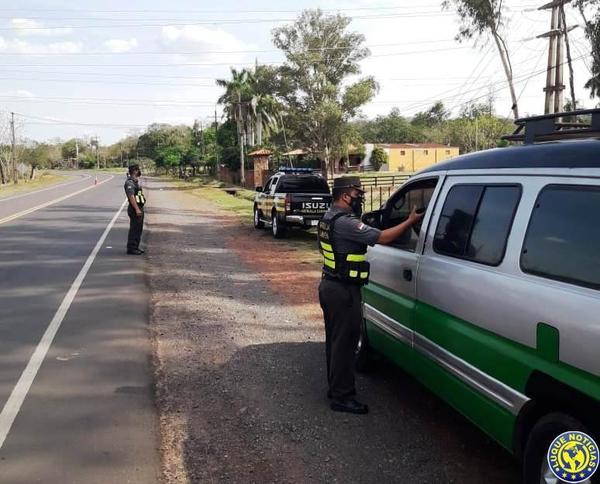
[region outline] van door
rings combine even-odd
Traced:
[[[415,373],[426,385],[503,443],[510,442],[513,420],[525,401],[525,397],[505,384],[517,373],[511,358],[514,348],[507,339],[514,324],[510,301],[514,296],[515,276],[507,248],[514,237],[513,225],[517,214],[523,214],[521,198],[528,194],[527,186],[530,182],[527,177],[499,176],[448,176],[433,215],[420,264],[417,291],[418,299],[414,324],[414,358],[417,364]],[[531,299],[528,304],[536,305],[535,299]]]
[[[388,246],[378,245],[368,250],[368,259],[371,265],[370,283],[363,289],[364,310],[369,344],[404,366],[411,364],[410,351],[412,346],[413,314],[415,306],[417,273],[419,258],[425,231],[421,227],[427,227],[432,210],[430,202],[435,199],[441,185],[440,177],[431,177],[410,182],[399,189],[382,207],[379,226],[383,229],[393,227],[405,221],[413,207],[425,209],[425,215],[420,225],[412,228],[403,236]]]

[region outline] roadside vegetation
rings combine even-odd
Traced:
[[[21,183],[17,184],[0,185],[0,199],[10,196],[16,195],[30,191],[44,188],[67,181],[69,177],[60,173],[43,171],[38,174],[34,180],[24,179]]]

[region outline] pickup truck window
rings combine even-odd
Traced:
[[[289,193],[330,194],[329,187],[325,179],[319,176],[304,176],[290,175],[281,178],[277,191],[283,193]]]

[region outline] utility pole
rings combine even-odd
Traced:
[[[564,65],[565,45],[569,61],[571,85],[571,93],[573,108],[575,110],[575,96],[572,66],[570,62],[570,46],[568,42],[568,32],[576,27],[567,27],[566,22],[566,17],[564,11],[564,5],[569,3],[573,0],[553,0],[553,1],[537,9],[540,10],[551,10],[551,25],[549,31],[538,36],[538,38],[548,38],[549,42],[546,87],[544,88],[545,96],[545,114],[562,112],[564,108]]]
[[[78,168],[79,166],[79,144],[77,138],[75,141],[76,154],[75,161],[75,167],[73,168]]]
[[[215,105],[214,115],[215,123],[215,144],[216,162],[216,166],[217,172],[218,174],[219,166],[219,152],[218,133],[218,129],[217,110]]]
[[[12,167],[13,181],[16,185],[18,182],[17,178],[16,155],[16,148],[15,131],[14,116],[14,112],[11,112],[11,123],[10,121],[11,129],[11,147]]]

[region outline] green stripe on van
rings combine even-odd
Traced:
[[[508,339],[444,312],[432,306],[405,297],[371,282],[363,290],[365,302],[495,379],[524,394],[528,379],[535,369],[595,399],[600,401],[600,378],[592,374],[558,361],[558,332],[549,325],[538,325],[537,330],[537,348],[531,348]],[[514,415],[451,374],[427,357],[402,343],[372,324],[367,324],[369,344],[403,368],[412,373],[428,387],[475,423],[505,447],[511,450]]]

